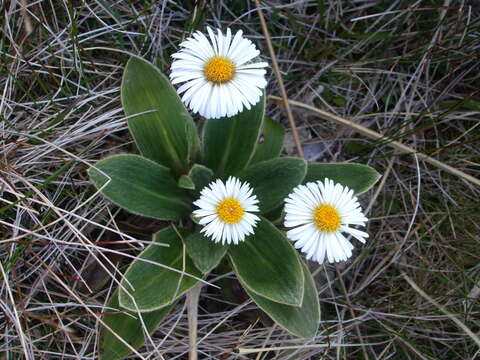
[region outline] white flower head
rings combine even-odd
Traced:
[[[170,77],[173,84],[184,83],[177,89],[178,95],[183,93],[182,100],[194,113],[198,113],[207,118],[231,117],[244,109],[249,109],[258,102],[267,83],[265,79],[266,70],[264,68],[269,65],[265,62],[250,62],[260,54],[252,42],[242,36],[243,32],[239,30],[233,37],[230,29],[228,28],[225,35],[218,28],[216,36],[211,28],[207,27],[208,37],[199,31],[195,33],[180,44],[181,50],[171,56],[175,59],[172,64]]]
[[[305,253],[307,258],[322,264],[326,257],[329,263],[347,260],[352,254],[353,245],[342,233],[350,235],[363,243],[368,236],[365,232],[349,227],[349,225],[363,225],[368,220],[362,212],[360,205],[352,190],[329,179],[325,179],[324,182],[319,181],[297,186],[285,200],[285,219],[284,226],[292,228],[287,233],[287,237],[294,242],[295,247]]]
[[[242,183],[236,177],[229,177],[225,183],[218,179],[207,186],[201,191],[201,197],[193,204],[200,208],[193,212],[193,215],[199,219],[199,223],[204,226],[200,231],[216,242],[220,242],[223,244],[237,244],[245,239],[246,236],[254,233],[254,229],[260,218],[251,212],[259,212],[257,196],[252,194],[253,190],[247,182]]]

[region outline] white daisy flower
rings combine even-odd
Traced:
[[[182,100],[194,113],[198,113],[207,118],[218,118],[226,116],[230,117],[242,111],[244,107],[249,109],[258,102],[267,83],[265,79],[266,70],[264,68],[269,65],[265,62],[250,62],[260,54],[252,42],[242,36],[241,29],[232,37],[231,29],[227,29],[226,36],[218,28],[216,36],[211,28],[207,27],[209,38],[202,33],[198,31],[180,44],[181,50],[171,56],[175,59],[172,64],[170,77],[173,84],[184,83],[177,89],[178,95],[183,93]]]
[[[247,236],[254,233],[254,229],[260,218],[252,213],[260,211],[257,205],[258,201],[256,195],[252,195],[253,190],[247,182],[241,183],[236,177],[229,177],[225,184],[219,179],[211,183],[202,190],[200,198],[193,204],[200,208],[193,212],[193,215],[199,219],[199,223],[204,226],[200,232],[211,238],[217,243],[228,244],[232,243],[237,244]]]
[[[350,235],[363,243],[368,236],[365,232],[349,227],[349,225],[363,225],[368,220],[362,212],[357,198],[353,194],[353,190],[325,178],[323,183],[319,181],[297,186],[285,200],[285,227],[294,227],[287,232],[287,237],[294,242],[295,247],[305,253],[307,258],[322,264],[326,255],[328,262],[337,262],[347,260],[352,254],[353,245],[342,233]]]

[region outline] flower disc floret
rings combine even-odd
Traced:
[[[218,179],[207,186],[201,191],[200,198],[193,204],[199,208],[192,213],[197,218],[200,225],[203,225],[201,232],[214,241],[224,244],[237,244],[242,241],[244,241],[246,236],[253,234],[257,223],[261,219],[256,215],[252,213],[259,212],[257,196],[253,194],[253,190],[247,182],[242,182],[234,177],[229,177],[225,183]]]
[[[233,79],[235,72],[235,66],[233,62],[227,58],[223,57],[215,56],[205,63],[204,72],[206,79],[214,83],[219,84],[225,83]]]
[[[357,198],[349,188],[326,178],[323,182],[319,181],[297,186],[285,200],[285,227],[290,228],[287,232],[287,237],[294,242],[294,246],[305,254],[307,259],[311,259],[322,264],[326,258],[328,262],[334,262],[343,261],[352,256],[353,246],[343,233],[350,235],[363,243],[368,236],[367,233],[351,227],[351,225],[357,225],[364,226],[368,219],[364,216]]]
[[[221,201],[216,207],[216,211],[220,219],[224,222],[230,224],[235,224],[241,221],[245,212],[242,206],[238,200],[234,198],[228,198]]]
[[[336,208],[329,204],[321,204],[314,208],[313,215],[313,222],[319,231],[329,233],[334,232],[338,230],[341,224],[341,217],[339,213]]]

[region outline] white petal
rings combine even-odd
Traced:
[[[230,46],[229,52],[227,53],[227,57],[232,58],[234,57],[232,55],[236,49],[238,48],[238,44],[240,43],[242,39],[243,32],[242,30],[238,30],[234,37]]]
[[[209,27],[207,27],[207,31],[209,35],[211,44],[214,51],[215,55],[218,55],[219,54],[218,49],[216,38],[216,37],[213,32],[211,28]]]
[[[236,67],[237,70],[250,69],[262,69],[269,66],[267,62],[256,62],[258,63],[254,63],[244,64]]]
[[[369,237],[369,234],[365,232],[352,228],[346,226],[342,226],[341,229],[343,231],[351,235],[358,240],[363,243],[364,243],[367,241],[364,239]]]
[[[229,54],[229,58],[233,59],[238,67],[244,63],[239,62],[238,60],[242,59],[247,53],[250,57],[252,55],[252,51],[255,51],[250,48],[251,44],[252,45],[251,41],[245,38],[241,38],[237,46],[234,48],[232,48],[232,50]]]
[[[227,27],[226,36],[224,41],[224,45],[223,52],[222,56],[227,56],[229,52],[232,38],[231,29]]]
[[[172,81],[171,79],[172,84],[175,84],[204,77],[203,73],[199,71],[187,71],[189,72],[184,72],[179,76],[172,77]]]
[[[212,84],[208,81],[207,84],[204,88],[204,96],[206,100],[205,101],[204,100],[202,105],[199,109],[199,113],[200,115],[205,117],[206,118],[210,118],[209,107],[211,96],[212,96],[213,88]]]
[[[319,245],[317,249],[316,260],[319,264],[322,264],[324,261],[326,253],[326,247],[327,245],[324,234],[321,234],[319,241]]]
[[[184,84],[177,89],[177,93],[180,95],[181,94],[193,86],[203,82],[206,81],[202,78],[197,78],[199,79],[192,80]]]
[[[259,49],[258,51],[252,43],[246,50],[243,54],[241,52],[236,58],[236,62],[237,66],[240,66],[244,64],[258,56],[259,56],[260,52]]]

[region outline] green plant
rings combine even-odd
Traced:
[[[328,178],[347,185],[357,193],[365,192],[378,180],[379,174],[369,166],[347,163],[331,164],[311,163],[299,158],[279,157],[283,144],[284,131],[281,125],[264,116],[265,95],[255,106],[232,117],[206,120],[200,140],[194,122],[167,78],[152,65],[137,57],[132,57],[127,64],[123,77],[121,93],[124,110],[128,118],[129,128],[141,155],[115,155],[99,161],[89,172],[92,183],[111,201],[133,213],[152,218],[170,221],[171,225],[153,235],[153,241],[168,247],[151,244],[130,265],[107,307],[122,310],[104,317],[105,327],[102,332],[101,359],[117,359],[125,356],[145,342],[141,323],[152,332],[178,299],[201,280],[227,256],[240,282],[256,304],[281,326],[296,336],[308,338],[315,335],[320,319],[319,300],[311,273],[282,230],[273,224],[281,217],[284,200],[296,186],[306,182]],[[258,198],[260,219],[253,234],[237,245],[223,245],[206,238],[200,231],[202,227],[192,215],[193,205],[201,190],[215,179],[225,179],[232,175],[250,184]],[[263,143],[258,142],[263,134]]]

